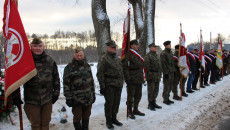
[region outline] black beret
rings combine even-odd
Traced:
[[[34,38],[32,42],[30,43],[33,44],[38,44],[42,43],[42,42],[40,38]]]
[[[115,42],[115,41],[112,40],[108,42],[107,41],[106,45],[113,48],[117,46]]]
[[[130,45],[135,45],[133,44],[138,45],[138,41],[136,39],[131,41],[130,40]]]
[[[175,49],[179,49],[179,45],[175,45]]]
[[[169,45],[170,43],[171,45],[171,41],[166,41],[162,44],[165,46]]]

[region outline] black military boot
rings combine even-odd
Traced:
[[[157,105],[155,101],[153,101],[153,106],[158,109],[162,109],[162,107],[158,105]]]
[[[170,100],[167,100],[171,103],[169,104],[173,104],[174,102]]]
[[[89,122],[89,120],[82,120],[82,130],[88,130]]]
[[[168,99],[167,101],[163,101],[164,104],[169,105],[170,105],[170,103]]]
[[[139,111],[138,108],[134,108],[133,113],[134,115],[145,116],[145,114]]]
[[[187,96],[189,95],[184,92],[182,92],[182,96],[187,97],[189,97]]]
[[[148,109],[152,110],[150,111],[155,111],[155,107],[153,106],[153,102],[150,102],[149,100]]]
[[[129,107],[129,111],[128,115],[130,119],[135,119],[135,117],[132,110],[132,107]]]
[[[173,99],[178,100],[180,100],[180,97],[178,95],[174,95],[173,98]]]
[[[111,117],[106,117],[106,125],[108,129],[113,129],[114,127],[112,124]]]
[[[82,130],[82,127],[80,121],[79,122],[75,122],[73,123],[74,125],[75,130]]]
[[[113,115],[112,118],[112,124],[114,124],[118,126],[122,126],[123,124],[117,120],[117,119],[116,115]]]

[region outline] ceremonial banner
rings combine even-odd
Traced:
[[[205,71],[205,63],[204,50],[204,46],[202,34],[202,30],[200,30],[200,53],[199,60],[201,63],[201,65],[204,69]]]
[[[123,41],[122,46],[121,59],[122,61],[125,57],[125,54],[128,49],[129,51],[130,45],[129,46],[130,40],[130,12],[128,8],[127,15],[127,16],[124,21],[123,28]]]
[[[219,69],[221,69],[223,65],[222,56],[222,42],[220,38],[220,36],[218,36],[218,44],[217,53],[216,60],[216,64]]]
[[[35,66],[26,35],[20,16],[16,5],[15,0],[5,0],[4,8],[3,29],[3,33],[6,39],[5,46],[4,44],[5,58],[5,77],[4,75],[5,81],[5,101],[4,105],[6,105],[6,100],[9,95],[18,88],[30,79],[37,74],[35,67]]]
[[[181,33],[180,39],[179,50],[179,59],[178,66],[180,67],[180,71],[182,75],[186,78],[188,76],[190,69],[188,58],[187,53],[187,49],[185,47],[185,41],[186,41],[184,33]]]

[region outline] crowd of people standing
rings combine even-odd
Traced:
[[[147,108],[152,111],[163,108],[157,104],[157,98],[159,91],[159,85],[163,77],[163,91],[162,95],[164,104],[167,105],[173,104],[175,100],[181,100],[180,96],[178,96],[178,92],[181,91],[181,96],[185,97],[190,96],[186,93],[193,93],[198,90],[199,82],[202,89],[221,80],[222,75],[224,76],[228,75],[230,68],[230,55],[228,55],[226,50],[223,50],[223,69],[218,68],[216,65],[216,59],[217,51],[212,49],[210,51],[205,51],[205,69],[201,67],[201,64],[199,60],[199,50],[190,46],[187,49],[187,54],[190,68],[190,72],[186,78],[180,74],[180,67],[178,66],[179,52],[179,45],[175,46],[174,55],[171,48],[171,41],[165,41],[163,44],[165,48],[159,56],[157,53],[158,46],[153,43],[149,45],[149,51],[144,58],[138,52],[139,48],[139,44],[137,40],[131,40],[129,53],[125,53],[125,57],[122,61],[117,55],[116,52],[117,44],[112,40],[105,43],[107,45],[106,49],[106,53],[101,56],[98,62],[97,71],[97,76],[100,87],[100,94],[104,96],[105,100],[104,109],[107,129],[114,129],[113,125],[122,126],[123,124],[118,120],[117,116],[120,104],[122,89],[125,83],[128,97],[127,98],[128,118],[135,120],[137,116],[145,116],[145,113],[141,112],[139,106],[142,96],[142,86],[147,80],[148,104]],[[58,99],[60,91],[60,81],[56,62],[48,55],[44,52],[44,43],[38,38],[34,38],[30,45],[35,64],[38,74],[27,82],[24,86],[24,110],[31,124],[31,130],[38,130],[49,129],[49,124],[51,120],[52,106]],[[90,66],[87,62],[82,48],[77,47],[74,52],[72,61],[65,67],[64,71],[63,80],[64,94],[67,106],[72,107],[73,119],[73,125],[76,130],[88,130],[92,106],[96,99],[95,92],[95,85]],[[13,100],[15,105],[19,106],[22,102],[17,90],[13,94]],[[169,98],[171,91],[173,94],[173,100]],[[197,81],[200,77],[200,82]]]

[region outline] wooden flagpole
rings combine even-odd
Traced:
[[[180,99],[182,102],[182,80],[183,76],[180,72]],[[179,56],[177,57],[181,56],[180,55],[181,43],[181,41],[182,27],[182,26],[181,22],[180,24],[180,33],[179,44],[180,42],[179,47]],[[178,58],[178,62],[179,62],[179,58]]]
[[[199,79],[199,90],[200,92],[201,84],[201,69],[202,65],[201,67],[202,61],[202,57],[200,63],[200,67],[199,72],[200,70],[199,74],[200,78]],[[203,50],[201,50],[202,48],[202,30],[200,28],[200,52]],[[200,55],[201,55],[202,54],[200,54]]]
[[[20,125],[20,130],[23,130],[23,124],[22,111],[22,107],[20,103],[19,105],[19,109],[18,107],[19,111],[19,115]],[[21,95],[20,86],[19,88],[19,96],[21,100]],[[15,0],[17,7],[18,9],[18,0]]]
[[[130,72],[130,11],[129,2],[128,4],[128,14],[129,12],[128,17],[128,30],[127,34],[128,32],[127,38],[127,42],[128,46],[127,50],[128,56],[128,72]],[[130,89],[128,85],[127,86],[127,118],[128,120],[129,110],[129,101],[130,97],[129,93]]]

